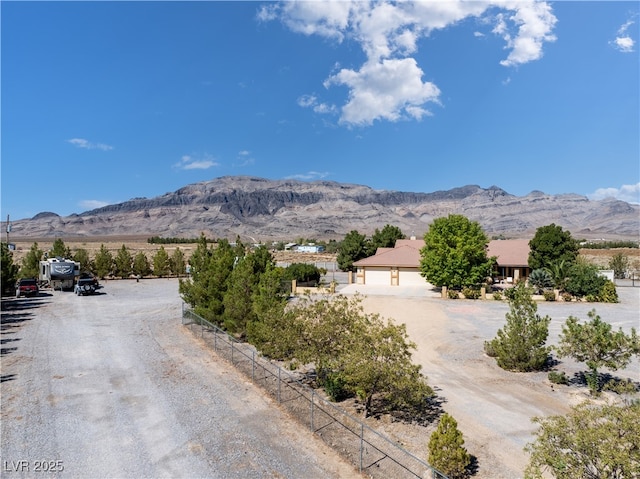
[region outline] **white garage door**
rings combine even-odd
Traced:
[[[365,285],[391,285],[391,273],[389,267],[367,267],[365,273]]]
[[[399,275],[399,286],[421,286],[426,285],[426,281],[424,277],[420,276],[419,270],[414,268],[400,268]]]

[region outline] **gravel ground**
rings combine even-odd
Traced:
[[[531,423],[531,417],[566,414],[571,406],[590,398],[586,385],[576,383],[566,386],[552,385],[547,378],[547,372],[517,373],[505,371],[498,367],[495,360],[485,355],[483,349],[484,341],[494,338],[497,330],[505,325],[505,315],[509,310],[507,302],[471,300],[442,300],[425,291],[418,293],[409,289],[390,294],[394,288],[390,286],[384,291],[374,287],[364,299],[365,309],[406,325],[409,338],[418,345],[413,357],[414,362],[421,365],[429,383],[443,400],[443,409],[455,417],[464,435],[468,451],[478,459],[477,477],[484,479],[512,479],[520,477],[529,459],[522,448],[532,440],[537,426]],[[544,302],[538,303],[538,314],[551,316],[548,344],[557,344],[562,325],[568,316],[576,316],[583,322],[588,320],[587,313],[593,309],[616,330],[620,327],[627,332],[639,326],[640,302],[640,288],[618,288],[619,304]],[[398,424],[380,426],[388,436],[405,443],[407,448],[419,454],[428,442],[428,430],[422,431],[407,429]],[[613,376],[640,381],[640,363],[637,358],[624,370],[612,372]],[[585,366],[563,357],[557,367],[571,378],[585,370]],[[341,291],[353,291],[352,286]],[[368,293],[361,287],[360,293]]]
[[[96,296],[78,297],[69,292],[42,292],[38,298],[2,300],[2,399],[1,464],[3,477],[126,478],[196,477],[217,478],[351,478],[362,477],[322,441],[288,417],[277,404],[257,388],[245,381],[180,324],[180,303],[176,280],[163,280],[109,281]]]

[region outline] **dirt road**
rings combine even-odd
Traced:
[[[354,478],[361,477],[322,441],[287,417],[270,398],[241,378],[181,326],[177,280],[109,281],[97,296],[78,297],[68,292],[44,292],[38,298],[2,301],[2,466],[2,477],[127,478],[160,477],[253,478]]]

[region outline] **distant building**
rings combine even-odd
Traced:
[[[299,245],[294,249],[298,252],[305,253],[321,253],[325,251],[325,247],[322,245]]]

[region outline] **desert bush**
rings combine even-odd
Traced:
[[[551,371],[548,373],[548,377],[549,381],[555,384],[561,384],[565,385],[569,382],[567,377],[565,373],[563,372]]]
[[[561,294],[563,301],[568,302],[572,301],[572,297],[573,298],[571,294],[567,292],[565,292]]]
[[[546,290],[542,293],[545,300],[546,301],[554,301],[556,300],[556,296],[554,291],[552,290]]]
[[[463,296],[467,299],[476,299],[480,298],[481,294],[480,290],[479,290],[472,288],[467,287],[462,290]]]
[[[607,280],[602,287],[600,291],[599,297],[599,301],[607,303],[618,303],[619,300],[615,285],[611,280]]]
[[[502,293],[498,291],[495,291],[493,294],[493,299],[498,301],[502,300]]]
[[[619,379],[612,379],[607,381],[603,387],[603,390],[606,390],[614,392],[618,394],[633,394],[637,392],[638,388],[636,384],[632,381],[628,379],[623,380]]]
[[[459,299],[459,295],[458,291],[451,289],[450,288],[447,292],[448,298],[451,299]]]
[[[515,293],[515,288],[508,288],[504,290],[504,295],[507,300],[513,300],[515,297],[516,291]]]

